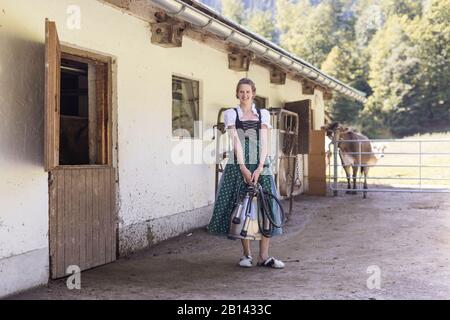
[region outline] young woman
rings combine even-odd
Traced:
[[[265,109],[257,109],[253,103],[256,93],[256,88],[254,82],[246,77],[238,82],[236,89],[236,97],[239,101],[239,105],[225,111],[224,116],[225,126],[233,141],[234,159],[230,159],[224,170],[219,186],[212,218],[208,226],[208,231],[213,234],[228,234],[232,212],[235,205],[236,194],[243,181],[248,185],[254,184],[258,182],[262,185],[263,189],[277,196],[273,177],[269,169],[267,155],[268,131],[271,127],[270,122],[270,113]],[[261,235],[257,238],[260,239],[259,254],[257,264],[259,266],[270,267],[280,269],[285,267],[283,262],[269,255],[269,238]],[[251,267],[253,263],[250,245],[250,240],[242,239],[243,255],[238,263],[242,267]],[[273,218],[278,223],[282,221],[277,206],[271,203]],[[273,228],[270,235],[281,235],[281,228]]]

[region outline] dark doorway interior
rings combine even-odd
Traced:
[[[61,64],[61,92],[60,115],[60,152],[59,165],[78,165],[89,164],[89,106],[88,83],[88,64],[76,61],[66,59],[62,59]]]

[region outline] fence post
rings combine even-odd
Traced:
[[[419,141],[419,182],[420,190],[422,190],[422,141]]]
[[[337,159],[337,142],[335,138],[333,142],[333,146],[334,170],[334,178],[333,176],[334,182],[334,187],[333,196],[337,196],[338,195],[337,186],[338,179],[337,178],[338,174]]]
[[[359,147],[359,166],[357,168],[356,177],[359,177],[358,185],[358,189],[364,189],[360,187],[362,186],[361,185],[362,171],[363,170],[362,163],[362,146],[361,148],[362,141],[360,140],[358,141]],[[360,174],[358,176],[358,170]]]

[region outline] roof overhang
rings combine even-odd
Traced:
[[[144,1],[138,1],[140,6],[139,11],[145,11],[145,6],[154,6],[161,9],[170,17],[187,22],[195,28],[207,34],[211,34],[215,37],[238,48],[248,51],[253,52],[256,57],[273,65],[279,66],[283,70],[288,70],[290,73],[312,82],[326,91],[336,91],[363,103],[367,101],[366,94],[326,74],[319,69],[264,38],[252,32],[222,15],[209,7],[197,1],[185,0],[146,0]],[[132,1],[128,0],[102,0],[125,9],[130,6]]]

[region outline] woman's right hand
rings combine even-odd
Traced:
[[[244,180],[247,184],[251,184],[252,182],[252,175],[250,170],[244,166],[243,166],[239,169],[241,169],[241,172],[244,178]]]

